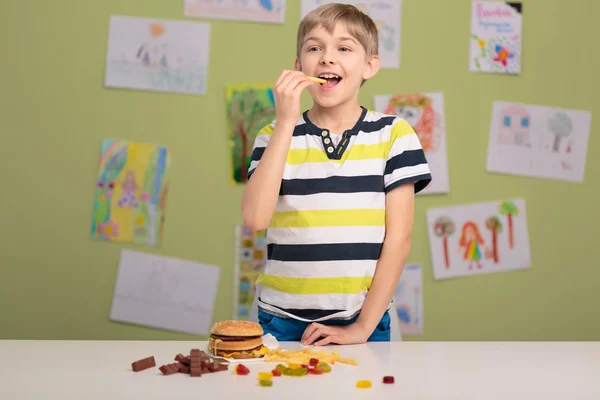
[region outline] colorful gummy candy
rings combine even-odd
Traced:
[[[259,385],[265,387],[271,387],[273,384],[272,380],[259,380]]]
[[[234,369],[234,372],[238,375],[248,375],[250,371],[249,370],[247,367],[242,364],[237,364]]]
[[[272,379],[273,375],[271,372],[259,372],[258,375],[258,379],[261,380],[268,380]]]
[[[393,376],[384,376],[383,379],[383,383],[386,384],[393,384],[395,381]]]
[[[318,362],[315,367],[316,368],[323,370],[323,372],[328,373],[331,371],[331,366],[324,362]]]
[[[361,380],[357,382],[356,387],[357,388],[371,388],[372,386],[372,385],[371,381],[367,380]]]
[[[282,371],[278,369],[273,369],[271,372],[273,376],[277,376],[278,377],[282,375]]]
[[[309,363],[309,365],[314,366],[316,366],[319,362],[319,360],[315,358],[310,358]]]

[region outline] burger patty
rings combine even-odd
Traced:
[[[218,339],[224,342],[229,341],[240,341],[256,339],[260,338],[262,336],[226,336],[213,334],[212,333],[211,338],[216,339]]]

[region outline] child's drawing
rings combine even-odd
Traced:
[[[267,260],[267,249],[266,230],[255,231],[243,226],[236,226],[235,231],[235,249],[234,272],[234,319],[249,320],[251,309],[255,295],[255,282],[259,275],[264,269],[265,264]]]
[[[91,233],[92,238],[105,241],[126,242],[139,244],[156,245],[161,241],[165,215],[168,175],[170,160],[168,149],[163,146],[115,140],[103,140],[95,193]]]
[[[210,25],[205,23],[169,20],[157,20],[139,17],[114,16],[110,17],[110,27],[106,65],[105,86],[112,87],[192,94],[205,94],[206,80],[209,53]]]
[[[522,19],[522,4],[518,2],[474,1],[472,5],[470,51],[470,70],[476,72],[519,74],[521,65]]]
[[[430,209],[427,213],[428,226],[434,278],[438,280],[480,274],[531,268],[528,230],[526,221],[525,204],[523,199],[502,200],[504,201],[479,203]],[[459,229],[455,235],[442,233],[441,226],[452,226],[446,232],[454,232],[453,226],[448,222],[453,220]],[[457,249],[457,251],[446,253],[446,246]],[[519,218],[513,217],[519,214]]]
[[[487,171],[494,172],[580,182],[583,180],[591,118],[591,112],[554,108],[543,106],[495,101],[493,105],[492,118],[488,148],[488,160]]]
[[[247,182],[252,150],[255,139],[259,131],[275,119],[275,106],[271,85],[233,85],[227,87],[226,99],[227,103],[228,133],[228,139],[232,162],[232,180],[236,183],[243,183]]]
[[[376,111],[391,115],[396,115],[406,120],[413,128],[418,137],[432,172],[433,180],[420,194],[436,194],[449,192],[448,163],[447,159],[444,102],[443,93],[406,93],[408,94],[384,95],[375,95],[374,102]]]
[[[485,247],[484,246],[484,241],[479,228],[475,222],[471,221],[466,221],[462,227],[459,242],[459,253],[465,261],[468,261],[468,270],[473,271],[473,265],[475,264],[479,269],[482,268],[482,260],[484,256]]]
[[[490,231],[492,239],[491,238],[492,244],[492,249],[491,251],[492,259],[496,265],[499,261],[498,244],[498,236],[502,231],[502,224],[497,216],[494,215],[487,218],[485,222],[486,228]]]
[[[519,105],[511,105],[503,110],[502,117],[502,126],[500,130],[499,142],[503,144],[512,144],[522,146],[531,147],[531,142],[529,136],[529,125],[531,116],[525,108]]]
[[[347,0],[342,3],[353,5],[363,12],[371,17],[378,29],[379,35],[379,53],[382,69],[399,69],[400,59],[401,14],[401,0],[378,0],[374,1],[356,0]],[[300,18],[302,18],[312,10],[322,5],[337,2],[336,0],[301,0],[301,5]]]
[[[184,0],[184,16],[191,17],[240,21],[284,24],[286,7],[286,0]]]
[[[400,331],[402,335],[415,335],[423,333],[422,278],[422,270],[420,265],[406,265],[403,270],[399,283],[394,294],[394,303],[400,326]]]
[[[448,239],[451,235],[455,233],[455,226],[454,222],[448,216],[443,216],[436,219],[433,227],[434,235],[439,238],[442,238],[443,243],[444,255],[444,264],[446,268],[450,268],[449,252],[448,247]]]

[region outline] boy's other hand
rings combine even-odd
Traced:
[[[273,86],[273,91],[276,110],[276,121],[286,124],[291,124],[295,125],[301,117],[300,99],[302,91],[307,87],[314,84],[305,74],[299,71],[289,70],[283,70]]]
[[[300,342],[304,345],[310,345],[314,343],[315,346],[320,346],[330,344],[338,344],[342,345],[347,344],[359,344],[366,343],[370,335],[363,327],[356,323],[344,326],[330,326],[317,323],[312,323],[306,328]]]

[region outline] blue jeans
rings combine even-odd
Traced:
[[[302,321],[291,318],[283,318],[272,315],[258,309],[258,315],[259,323],[263,329],[265,334],[271,334],[279,341],[300,341],[305,330],[311,323]],[[387,310],[367,341],[390,341],[390,331],[391,329],[389,312]],[[334,326],[332,325],[341,326],[349,325],[355,322],[358,316],[348,320],[340,320],[322,321],[320,324]]]

